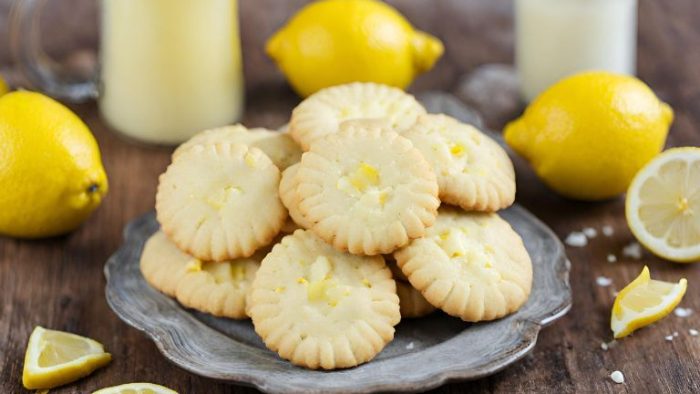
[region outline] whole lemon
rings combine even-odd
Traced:
[[[74,229],[81,224],[100,203],[108,188],[107,180],[96,141],[87,127],[76,115],[63,105],[41,94],[24,91],[17,91],[0,96],[0,233],[17,237],[35,238],[58,235]]]
[[[407,87],[417,75],[430,69],[443,53],[443,45],[439,40],[423,32],[414,30],[408,21],[392,7],[380,1],[370,0],[320,0],[305,6],[280,30],[269,39],[266,45],[266,52],[278,65],[298,94],[305,97],[325,87],[357,81],[381,83],[401,88]]]
[[[514,150],[530,162],[538,176],[550,187],[562,195],[570,198],[584,200],[600,200],[610,198],[624,192],[639,169],[660,152],[664,145],[674,113],[668,105],[660,101],[647,85],[633,77],[604,72],[585,72],[564,79],[549,88],[532,102],[521,117],[508,124],[505,129],[505,140]]]

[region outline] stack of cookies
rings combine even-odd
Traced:
[[[188,307],[216,315],[238,319],[249,317],[266,346],[294,364],[315,369],[348,368],[371,360],[390,341],[401,318],[419,318],[438,309],[469,322],[498,319],[519,309],[529,297],[532,281],[532,263],[519,235],[494,212],[514,203],[515,179],[512,163],[499,145],[475,128],[444,115],[430,114],[411,96],[398,89],[371,83],[356,83],[324,89],[306,99],[293,110],[287,133],[233,126],[204,131],[175,150],[172,163],[161,177],[156,198],[157,217],[162,229],[147,241],[141,259],[141,270],[149,284]]]

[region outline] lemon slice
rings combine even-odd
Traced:
[[[130,383],[127,384],[111,387],[101,389],[92,393],[93,394],[178,394],[177,392],[163,386],[149,383]]]
[[[678,284],[651,279],[649,269],[645,266],[640,275],[623,289],[617,296],[614,303],[611,316],[611,328],[616,339],[624,337],[638,329],[659,320],[667,315],[678,305],[686,291],[687,283],[685,278],[681,279]]]
[[[660,257],[677,262],[691,262],[700,260],[700,148],[687,147],[671,149],[661,154],[645,166],[634,178],[627,192],[626,205],[626,215],[628,224],[635,237],[649,250]]]
[[[73,334],[60,331],[50,330],[37,326],[30,336],[25,357],[22,380],[26,389],[42,389],[53,388],[76,380],[89,374],[110,362],[112,356],[104,351],[103,345],[91,339]]]

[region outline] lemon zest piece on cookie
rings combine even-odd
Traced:
[[[230,185],[213,194],[208,197],[206,201],[208,205],[217,210],[221,210],[228,202],[234,195],[241,195],[244,191],[239,187]]]
[[[328,290],[334,285],[331,280],[323,279],[321,280],[310,283],[308,287],[307,294],[309,301],[328,300]]]
[[[458,157],[462,156],[465,152],[465,150],[464,145],[457,143],[454,143],[450,144],[450,152],[453,156]]]
[[[381,192],[380,192],[378,200],[380,204],[380,205],[384,206],[388,197],[389,194],[388,191],[383,191]]]
[[[194,259],[188,263],[185,267],[186,272],[198,272],[202,270],[202,261],[198,259]]]
[[[365,192],[369,186],[379,186],[379,171],[374,167],[364,162],[361,162],[354,171],[348,175],[340,178],[337,185],[338,189],[348,191],[350,185],[355,191],[361,192]]]
[[[249,152],[245,154],[244,159],[245,164],[251,168],[255,168],[257,163],[257,162],[253,156],[250,152]]]

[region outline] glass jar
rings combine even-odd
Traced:
[[[38,40],[38,15],[45,0],[23,0],[17,3],[13,22],[13,44],[19,63],[25,74],[35,87],[61,99],[75,102],[96,97],[103,117],[110,126],[129,137],[141,141],[160,144],[178,144],[203,129],[229,124],[240,119],[243,107],[243,82],[238,20],[237,0],[101,0],[101,18],[100,67],[94,80],[75,83],[63,81],[41,50]]]
[[[566,76],[585,70],[601,70],[634,75],[636,66],[637,0],[515,0],[516,52],[516,63],[520,84],[521,97],[529,102],[549,86]]]

